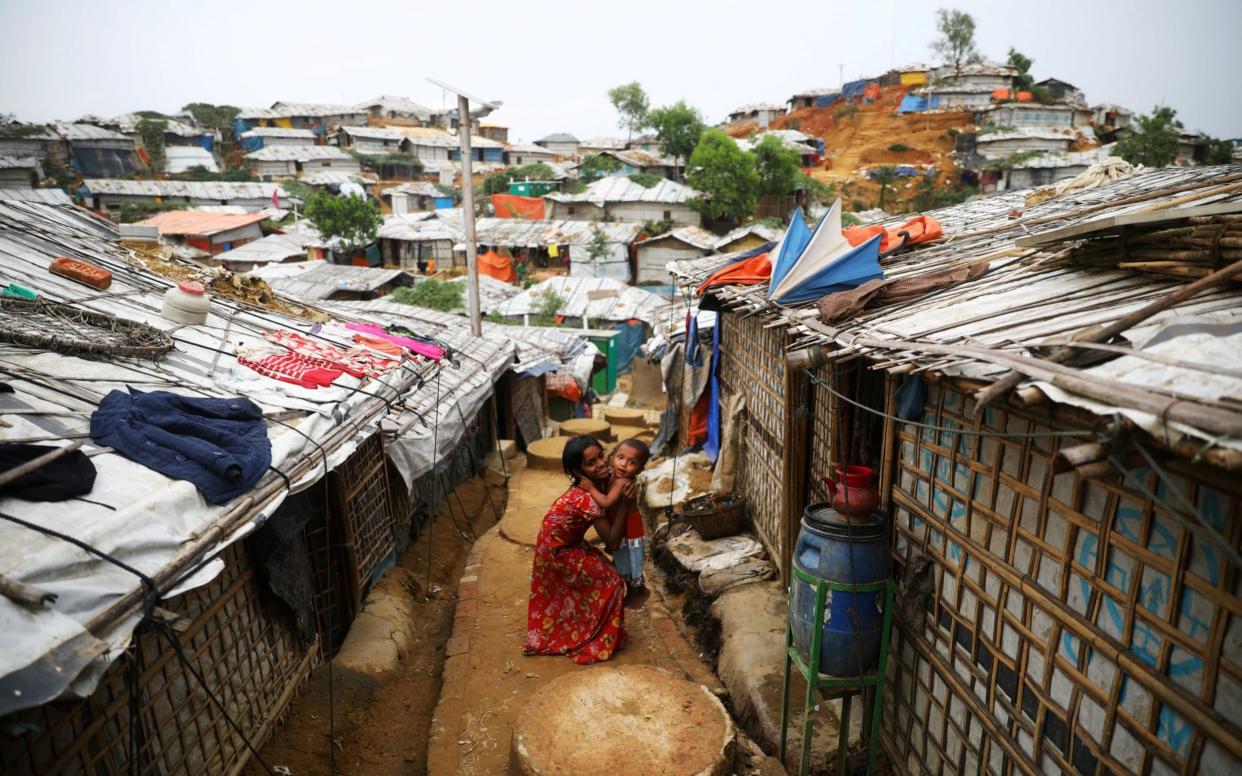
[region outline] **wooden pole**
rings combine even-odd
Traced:
[[[459,124],[458,129],[462,168],[463,213],[464,218],[467,267],[467,307],[472,335],[478,337],[482,334],[475,220],[471,149],[471,122],[469,110],[469,99],[459,94],[458,99]]]
[[[1238,261],[1214,273],[1179,288],[1168,295],[1118,319],[1112,323],[1085,328],[1071,338],[1071,344],[1057,350],[1043,360],[1054,363],[1063,363],[1076,353],[1073,342],[1097,343],[1104,342],[1162,311],[1169,309],[1216,285],[1238,276],[1242,276],[1242,261]],[[979,412],[999,396],[1015,388],[1025,377],[1023,373],[1015,370],[1005,374],[990,386],[975,394],[976,403],[975,412]]]

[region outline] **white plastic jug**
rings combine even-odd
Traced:
[[[175,287],[168,290],[165,294],[162,309],[162,316],[171,321],[186,324],[200,324],[205,323],[210,307],[210,300],[201,284],[194,282],[182,281]]]

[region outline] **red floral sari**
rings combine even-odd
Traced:
[[[605,660],[624,645],[623,604],[627,587],[605,555],[584,540],[586,529],[604,512],[585,490],[575,485],[557,498],[543,519],[534,554],[528,610],[528,634],[523,649],[524,654],[571,654],[579,665]]]

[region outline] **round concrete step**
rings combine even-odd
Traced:
[[[639,428],[647,428],[646,414],[644,410],[631,408],[617,407],[605,407],[604,412],[604,419],[615,427],[620,426]],[[620,438],[628,435],[622,430],[613,429]]]
[[[535,469],[559,471],[562,469],[562,455],[564,448],[570,437],[562,436],[555,436],[538,440],[527,446],[527,464],[529,468]]]
[[[596,418],[577,418],[561,422],[559,430],[560,435],[570,437],[581,435],[591,436],[602,442],[612,441],[613,435],[612,426],[605,420]]]
[[[577,670],[553,680],[532,696],[520,713],[511,744],[512,772],[543,776],[574,775],[616,769],[623,773],[677,774],[715,776],[732,772],[736,730],[722,703],[708,689],[651,666],[635,665]]]

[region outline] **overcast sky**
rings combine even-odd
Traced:
[[[842,70],[845,80],[881,73],[894,65],[931,60],[935,8],[945,5],[967,11],[977,20],[976,40],[985,56],[1003,60],[1010,45],[1034,59],[1033,75],[1068,80],[1084,90],[1090,103],[1113,102],[1144,113],[1160,103],[1174,107],[1187,127],[1221,137],[1242,137],[1242,45],[1242,0],[1193,0],[1176,4],[1151,0],[1046,0],[1018,3],[902,0],[796,3],[712,2],[497,2],[320,2],[138,0],[124,3],[0,0],[0,109],[26,121],[72,120],[84,114],[110,116],[141,109],[171,112],[192,101],[266,107],[276,100],[354,103],[382,94],[405,95],[435,107],[447,98],[424,79],[429,75],[506,104],[494,119],[511,127],[511,140],[533,140],[559,130],[583,137],[621,134],[605,92],[614,85],[638,79],[658,106],[684,98],[716,123],[736,105],[759,101],[783,103],[797,89],[838,85]]]

